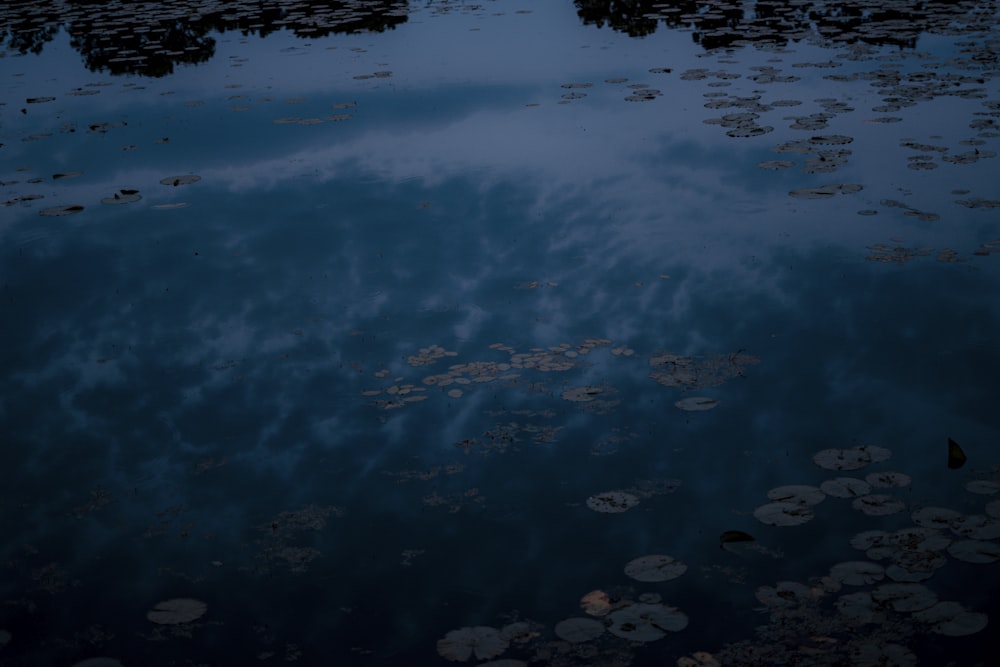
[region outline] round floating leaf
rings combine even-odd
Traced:
[[[830,571],[830,577],[846,585],[860,586],[874,583],[883,579],[885,575],[884,569],[881,565],[867,561],[850,561],[834,565]]]
[[[207,611],[207,604],[199,600],[190,598],[174,598],[157,603],[146,615],[147,619],[155,624],[171,625],[189,623],[203,616]]]
[[[579,643],[592,640],[604,633],[604,624],[597,620],[591,618],[577,617],[561,620],[555,625],[554,632],[560,638],[571,643]]]
[[[164,185],[172,186],[176,187],[177,186],[189,184],[197,182],[201,180],[201,177],[192,174],[173,176],[161,179],[160,183]]]
[[[881,604],[888,605],[898,612],[912,612],[926,609],[932,606],[938,601],[935,593],[920,583],[884,583],[871,591],[872,599]]]
[[[821,450],[814,455],[813,459],[815,464],[821,468],[829,470],[854,470],[862,468],[869,464],[886,460],[891,456],[891,450],[873,445],[864,445],[862,446],[843,449],[834,448]]]
[[[598,494],[588,497],[586,503],[588,508],[598,512],[607,513],[621,513],[639,504],[639,499],[635,495],[622,491],[616,490]]]
[[[990,563],[1000,560],[1000,545],[990,542],[979,540],[964,540],[952,543],[948,548],[948,553],[956,559],[971,563],[982,564]]]
[[[903,501],[888,495],[876,494],[869,495],[860,497],[853,501],[852,507],[872,516],[882,516],[894,514],[905,510],[905,504]]]
[[[80,205],[67,205],[65,206],[58,206],[46,208],[39,211],[39,215],[51,217],[64,216],[84,211],[84,206]]]
[[[625,566],[624,571],[626,575],[639,581],[648,582],[656,582],[672,580],[684,574],[687,569],[687,565],[668,556],[656,554],[644,556],[634,559]]]
[[[683,656],[677,659],[677,667],[722,667],[721,663],[711,654],[703,651],[696,651],[690,656]]]
[[[1000,538],[1000,520],[984,515],[969,515],[954,519],[951,523],[951,528],[953,532],[959,535],[979,540],[988,540]]]
[[[102,198],[100,203],[112,205],[132,203],[142,199],[141,195],[134,192],[127,194],[124,193],[116,194],[112,197]]]
[[[984,509],[986,513],[992,517],[996,518],[1000,518],[1000,500],[995,500],[988,503],[987,504]]]
[[[949,528],[952,522],[963,517],[961,513],[951,509],[936,507],[925,507],[911,513],[911,517],[915,523],[921,526],[938,529]]]
[[[689,397],[675,402],[675,407],[685,411],[706,411],[715,408],[720,402],[716,399],[705,397]]]
[[[825,481],[820,485],[820,489],[826,494],[833,497],[842,498],[854,498],[866,495],[870,493],[871,487],[866,481],[860,479],[849,477],[839,477],[834,479]]]
[[[1000,482],[993,480],[973,480],[965,484],[965,488],[970,492],[983,495],[992,495],[1000,491]]]
[[[763,523],[774,526],[791,526],[804,524],[814,517],[812,510],[807,506],[796,503],[782,502],[774,502],[759,507],[754,510],[754,517]]]
[[[857,534],[851,538],[850,545],[856,549],[863,550],[867,550],[876,547],[880,547],[889,544],[890,534],[882,530],[868,530]]]
[[[850,664],[854,667],[915,667],[918,663],[917,657],[906,647],[900,644],[886,643],[882,641],[861,641],[851,645]]]
[[[496,657],[503,653],[509,645],[508,641],[504,639],[496,628],[486,626],[462,627],[448,632],[445,637],[437,641],[437,653],[449,661],[466,661],[474,654],[478,660],[485,660]]]
[[[826,495],[822,490],[814,486],[806,485],[786,485],[769,490],[766,496],[770,499],[777,502],[786,502],[809,506],[817,505],[825,499]]]
[[[870,593],[865,591],[843,595],[837,599],[835,606],[841,614],[853,620],[864,623],[874,622],[882,618],[882,614],[876,611],[875,606]]]
[[[838,194],[849,194],[858,192],[862,190],[863,186],[859,184],[836,184],[824,186],[801,188],[790,191],[789,194],[794,197],[808,199],[819,199],[828,198]]]
[[[977,633],[986,627],[988,623],[988,618],[986,614],[966,610],[960,603],[952,601],[942,601],[927,609],[914,613],[912,618],[917,621],[930,624],[931,631],[948,636],[965,636]]]
[[[580,607],[586,613],[593,616],[603,616],[610,612],[612,608],[612,602],[608,594],[601,590],[593,590],[582,597],[580,601]]]
[[[609,389],[605,387],[595,386],[583,386],[569,389],[564,391],[561,395],[564,400],[575,402],[587,402],[592,401],[598,398],[603,394],[609,393]]]
[[[610,613],[608,617],[610,623],[608,631],[619,637],[634,641],[647,642],[657,640],[665,636],[667,632],[676,632],[684,629],[688,624],[688,617],[678,609],[660,604],[635,603]]]
[[[908,486],[911,482],[910,476],[899,472],[889,471],[884,472],[877,472],[869,473],[865,479],[872,487],[879,488],[896,488]]]
[[[782,581],[773,586],[762,586],[758,588],[755,594],[759,601],[770,608],[786,608],[799,606],[800,604],[814,600],[816,596],[810,587],[795,581]]]

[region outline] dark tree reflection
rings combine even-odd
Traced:
[[[877,4],[865,1],[843,2],[805,2],[801,0],[767,0],[751,3],[704,0],[693,1],[635,0],[574,0],[578,15],[585,24],[609,28],[637,37],[649,35],[662,25],[669,28],[690,30],[693,40],[708,49],[724,47],[737,43],[755,43],[781,45],[810,38],[825,44],[865,43],[913,48],[921,32],[951,32],[956,21],[973,25],[979,18],[992,16],[996,10],[996,2],[897,0]]]
[[[237,30],[245,34],[265,35],[278,30],[289,30],[301,38],[323,37],[335,33],[380,32],[406,22],[408,9],[407,0],[313,0],[294,2],[271,0],[207,3],[185,0],[167,0],[160,2],[133,2],[126,0],[53,0],[46,1],[15,0],[0,6],[0,46],[24,54],[37,53],[63,29],[70,34],[72,48],[77,49],[89,70],[158,77],[170,74],[177,64],[205,62],[215,54],[214,33]]]

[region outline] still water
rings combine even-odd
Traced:
[[[997,177],[1000,33],[996,3],[606,2],[580,0],[429,2],[212,3],[8,3],[0,18],[0,465],[0,662],[5,665],[561,665],[989,665],[1000,605],[1000,181]]]

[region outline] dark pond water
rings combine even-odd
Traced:
[[[1000,606],[1000,286],[1000,35],[996,2],[430,2],[6,3],[0,14],[0,524],[0,662],[4,665],[493,665],[990,665]]]

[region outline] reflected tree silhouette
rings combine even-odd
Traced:
[[[336,33],[383,32],[408,20],[409,0],[301,0],[297,2],[239,0],[225,3],[205,3],[194,0],[166,0],[162,2],[131,2],[127,0],[15,0],[0,7],[0,47],[23,54],[38,53],[65,28],[89,70],[160,77],[171,73],[176,65],[203,62],[215,55],[215,33],[233,31],[264,36],[279,30],[289,30],[301,38],[323,37]],[[638,38],[652,34],[661,26],[690,31],[694,41],[709,50],[744,43],[779,46],[808,39],[827,44],[864,43],[914,48],[921,32],[954,33],[956,22],[971,25],[990,22],[998,9],[996,1],[899,0],[876,5],[868,1],[808,3],[802,0],[763,0],[752,4],[725,0],[573,0],[583,24],[606,27]]]
[[[693,40],[707,49],[725,47],[737,43],[751,43],[780,45],[811,39],[822,43],[847,44],[862,42],[874,45],[894,45],[903,48],[914,48],[919,35],[924,32],[946,33],[956,30],[953,24],[957,19],[967,24],[988,19],[996,13],[996,2],[948,1],[941,0],[922,2],[902,0],[877,4],[858,0],[841,3],[819,2],[812,3],[799,0],[767,0],[750,4],[730,1],[594,0],[574,0],[578,15],[585,24],[611,28],[637,38],[651,34],[660,26],[691,31]]]
[[[161,77],[172,73],[176,65],[204,62],[214,56],[216,43],[212,34],[236,30],[245,35],[266,35],[279,30],[289,30],[299,37],[308,39],[340,33],[382,32],[407,21],[408,0],[310,0],[295,2],[241,0],[227,3],[206,3],[184,0],[168,0],[161,2],[130,2],[126,0],[53,0],[47,1],[15,0],[0,7],[0,47],[23,54],[38,53],[65,28],[71,38],[70,45],[80,53],[88,69],[118,74],[135,74],[152,77]]]

